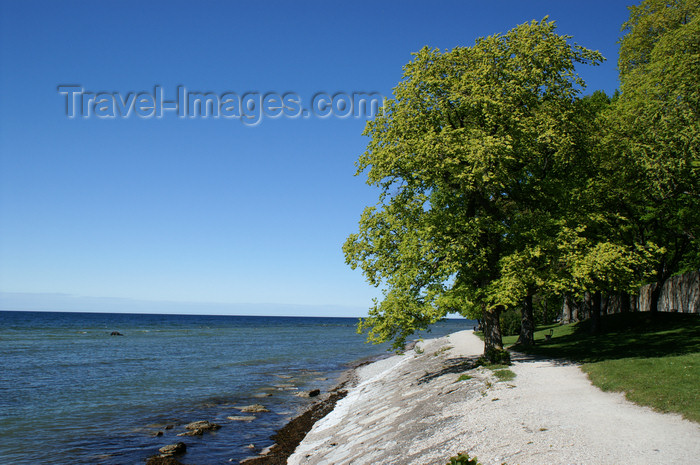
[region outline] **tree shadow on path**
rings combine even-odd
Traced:
[[[481,365],[480,360],[480,356],[476,355],[475,356],[451,358],[446,360],[442,368],[431,373],[427,373],[418,379],[418,384],[424,384],[447,374],[458,374],[475,368]]]

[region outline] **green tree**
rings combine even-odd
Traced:
[[[587,309],[592,320],[591,329],[595,332],[600,330],[601,305],[603,294],[629,292],[639,287],[650,273],[649,266],[659,252],[657,245],[647,242],[637,233],[636,220],[637,214],[632,206],[639,197],[639,184],[634,166],[623,163],[605,142],[608,135],[608,125],[618,97],[611,99],[602,92],[598,91],[579,101],[580,123],[584,128],[585,142],[576,166],[576,174],[568,186],[567,195],[561,198],[562,225],[555,240],[560,252],[558,258],[563,276],[561,280],[564,292],[582,297],[590,305]]]
[[[568,42],[569,37],[555,34],[555,24],[545,19],[518,26],[507,33],[478,39],[473,47],[458,47],[446,53],[424,47],[404,69],[404,74],[382,115],[368,124],[364,134],[371,138],[366,151],[358,160],[358,174],[366,172],[368,184],[381,188],[378,205],[364,209],[358,232],[349,236],[343,248],[348,264],[361,268],[371,285],[384,287],[384,297],[370,309],[369,317],[360,323],[360,329],[369,329],[369,340],[377,341],[393,340],[396,348],[401,346],[407,336],[453,312],[484,321],[485,353],[502,347],[498,318],[504,308],[516,306],[544,282],[553,281],[545,253],[556,249],[556,244],[541,239],[556,237],[562,221],[548,209],[564,191],[570,166],[575,165],[582,140],[577,103],[583,82],[574,70],[577,63],[595,64],[603,60],[599,53]],[[528,270],[527,279],[518,279],[517,269]]]
[[[607,145],[617,158],[616,165],[625,169],[627,178],[623,184],[633,186],[625,197],[626,208],[636,223],[636,239],[638,243],[652,243],[663,248],[655,261],[655,288],[652,294],[652,311],[656,311],[662,285],[672,275],[700,267],[700,88],[698,81],[700,70],[700,0],[645,0],[640,5],[631,7],[629,20],[623,25],[624,36],[621,40],[619,62],[621,94],[608,121],[610,132]]]

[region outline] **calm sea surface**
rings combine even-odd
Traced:
[[[183,462],[201,465],[232,463],[255,454],[247,446],[265,447],[271,444],[270,435],[309,401],[294,394],[316,388],[329,389],[337,376],[353,361],[386,353],[387,346],[364,344],[364,336],[355,333],[356,318],[320,318],[16,312],[0,312],[0,464],[142,464],[162,446],[183,440],[189,448]],[[204,419],[221,424],[221,430],[198,437],[177,437],[185,423]],[[260,402],[271,412],[257,414],[253,422],[230,421],[227,417],[241,413],[232,407]],[[436,325],[426,337],[437,337],[472,326],[466,320],[447,320]],[[110,336],[112,331],[119,331],[124,337]]]

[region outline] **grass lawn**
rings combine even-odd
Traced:
[[[582,363],[582,368],[589,376],[593,384],[606,391],[624,391],[629,400],[665,412],[676,412],[693,421],[700,422],[700,315],[658,313],[654,315],[647,313],[630,313],[604,316],[602,320],[603,333],[596,335],[590,334],[590,321],[561,326],[553,325],[539,327],[535,335],[536,344],[532,347],[512,346],[513,350],[549,357],[567,359]],[[517,336],[504,337],[504,345],[516,344]],[[551,341],[544,341],[551,330],[553,334]]]

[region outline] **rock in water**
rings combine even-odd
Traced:
[[[186,444],[182,442],[177,442],[179,443],[167,445],[160,448],[159,451],[162,455],[166,457],[186,453]]]
[[[319,396],[321,391],[319,389],[315,389],[310,391],[302,392],[295,394],[297,396],[307,398]]]
[[[260,404],[253,404],[251,405],[239,407],[234,407],[240,410],[241,412],[250,413],[265,412],[269,412],[269,410],[262,405]]]
[[[202,420],[187,424],[185,427],[188,431],[184,433],[179,434],[178,436],[190,436],[201,435],[205,432],[215,431],[221,428],[219,424],[211,423],[206,420]]]
[[[112,336],[123,336],[123,334],[117,331],[114,331],[109,334]]]

